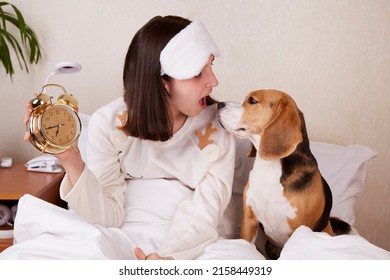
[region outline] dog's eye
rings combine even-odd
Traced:
[[[256,101],[253,97],[249,97],[247,101],[248,101],[249,104],[253,104],[252,105],[257,103],[257,99]]]

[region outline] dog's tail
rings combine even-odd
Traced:
[[[334,217],[330,217],[330,221],[334,234],[337,235],[347,234],[351,233],[352,229],[351,225],[344,221],[338,218]]]

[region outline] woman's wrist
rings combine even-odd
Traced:
[[[57,155],[57,157],[60,161],[72,184],[73,186],[77,182],[83,171],[85,165],[79,152],[77,148],[70,147],[69,149],[62,153]]]

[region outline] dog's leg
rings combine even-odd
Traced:
[[[255,242],[257,234],[258,228],[258,222],[255,214],[250,206],[246,204],[246,193],[249,187],[249,184],[247,184],[244,190],[243,199],[243,217],[241,223],[241,228],[240,235],[241,233],[241,238],[253,243]]]
[[[241,224],[241,230],[240,235],[241,233],[241,238],[253,243],[255,242],[257,234],[258,228],[258,223],[255,215],[250,206],[245,205],[244,208],[243,218]]]
[[[282,248],[281,248],[274,244],[271,240],[267,240],[265,244],[265,250],[267,259],[273,260],[277,260],[280,256],[280,255]]]

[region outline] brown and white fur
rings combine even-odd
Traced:
[[[223,102],[218,105],[220,122],[225,129],[239,137],[249,138],[257,151],[252,149],[251,154],[256,153],[254,165],[250,173],[248,182],[244,190],[243,211],[243,217],[241,225],[241,238],[254,243],[258,232],[258,226],[260,222],[268,241],[265,248],[269,258],[278,258],[281,249],[296,228],[302,225],[308,226],[314,231],[322,231],[332,235],[336,233],[347,233],[350,229],[348,224],[339,220],[335,219],[333,224],[341,224],[341,228],[336,230],[332,228],[330,216],[332,205],[332,196],[330,188],[318,169],[317,161],[311,152],[303,115],[292,98],[288,94],[275,90],[259,90],[251,93],[247,96],[242,104],[231,102]]]

